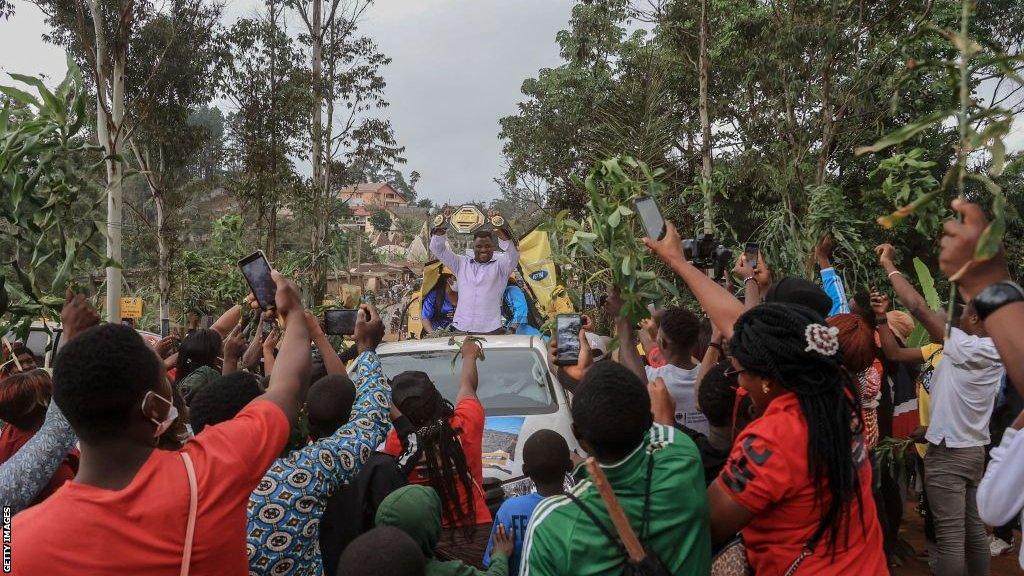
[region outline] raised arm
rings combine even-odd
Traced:
[[[894,263],[895,249],[889,244],[878,245],[875,250],[879,257],[879,262],[886,273],[899,301],[927,330],[933,342],[938,343],[944,341],[946,317],[944,313],[932,310],[928,306],[924,298],[896,267]]]
[[[499,248],[504,251],[504,258],[499,263],[501,270],[506,276],[510,275],[518,268],[519,258],[520,256],[517,244],[513,239],[511,239],[506,231],[499,228],[496,232]]]
[[[383,442],[390,427],[390,388],[382,370],[376,349],[383,335],[383,325],[379,316],[368,304],[364,304],[357,320],[355,337],[360,351],[354,371],[356,392],[351,420],[332,434],[308,445],[300,451],[296,458],[307,463],[309,468],[316,471],[315,481],[327,484],[321,493],[332,493],[339,487],[350,482],[361,469],[377,447]],[[324,461],[337,463],[329,467],[323,465]],[[273,467],[267,474],[274,474]]]
[[[26,508],[48,482],[77,440],[74,433],[55,402],[51,402],[42,427],[18,452],[0,467],[0,501],[11,508],[12,514]]]
[[[222,338],[227,336],[236,325],[238,325],[241,319],[242,305],[235,305],[226,311],[209,327],[220,334]]]
[[[686,283],[712,321],[719,329],[725,339],[731,339],[735,322],[744,311],[744,305],[724,288],[701,271],[685,260],[682,249],[682,241],[674,225],[667,221],[665,237],[659,241],[644,237],[644,243]]]
[[[877,331],[883,354],[889,361],[894,362],[912,364],[921,364],[925,359],[919,348],[907,348],[900,346],[894,334],[888,325],[886,313],[888,312],[890,304],[888,297],[876,291],[871,292],[871,306],[875,314]]]
[[[345,365],[329,341],[318,320],[309,310],[303,312],[306,324],[311,336],[312,341],[319,351],[325,367],[327,374],[346,374]]]
[[[468,398],[477,398],[477,392],[479,381],[477,362],[480,352],[480,347],[468,338],[463,342],[462,349],[462,354],[463,360],[456,403]]]
[[[747,262],[746,252],[741,252],[733,271],[733,275],[742,282],[744,291],[744,309],[748,310],[761,302],[760,288],[754,266]]]
[[[303,316],[297,288],[293,283],[275,270],[272,275],[277,287],[275,298],[278,313],[285,317],[284,334],[279,352],[270,377],[268,389],[261,397],[278,405],[293,424],[306,395],[311,367],[310,348],[310,336]]]
[[[633,328],[628,319],[622,318],[620,314],[622,305],[622,300],[617,290],[613,287],[605,303],[606,314],[610,317],[615,319],[616,336],[619,342],[618,362],[638,376],[643,383],[649,383],[645,367],[637,349],[635,336]]]
[[[699,399],[700,397],[699,392],[702,381],[705,376],[721,359],[723,350],[723,340],[720,332],[714,324],[712,324],[712,331],[711,340],[700,363],[698,374],[695,384],[693,393],[697,406],[698,410],[701,410]]]
[[[833,249],[833,242],[830,235],[825,235],[815,249],[815,255],[820,271],[824,291],[832,299],[833,305],[828,316],[832,316],[850,312],[849,303],[842,280],[832,265],[830,260]]]
[[[458,275],[460,269],[460,265],[462,258],[451,251],[447,244],[447,238],[444,229],[439,229],[434,231],[429,244],[429,248],[432,255],[440,261],[443,265],[447,266]]]

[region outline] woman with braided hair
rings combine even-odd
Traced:
[[[676,227],[667,223],[665,237],[659,241],[645,238],[645,243],[686,282],[724,337],[730,340],[732,370],[762,415],[739,434],[722,474],[709,488],[712,541],[722,543],[741,531],[748,559],[756,574],[876,575],[888,574],[881,533],[871,491],[871,469],[862,435],[860,396],[850,374],[842,364],[837,328],[829,327],[819,313],[800,305],[771,303],[760,305],[744,313],[742,303],[684,259]]]
[[[464,536],[470,542],[459,546],[457,557],[479,563],[490,534],[491,517],[482,487],[482,449],[485,411],[477,396],[478,377],[477,364],[480,349],[474,342],[466,342],[462,348],[463,363],[458,394],[454,405],[442,396],[426,373],[413,371],[405,372],[392,378],[392,400],[395,406],[417,428],[403,443],[393,430],[386,440],[384,452],[397,457],[402,468],[411,468],[409,483],[430,485],[441,499],[443,527],[453,536]],[[450,537],[444,544],[453,544]]]

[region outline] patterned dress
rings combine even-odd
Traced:
[[[357,393],[350,421],[330,436],[316,441],[275,461],[251,495],[248,504],[247,549],[251,575],[302,576],[322,574],[323,568],[319,544],[319,523],[329,497],[342,486],[350,482],[361,469],[376,447],[383,442],[391,424],[388,419],[390,390],[375,352],[364,352],[358,357],[355,378]]]

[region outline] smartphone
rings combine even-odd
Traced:
[[[666,232],[665,222],[654,199],[648,196],[644,196],[636,199],[635,203],[635,207],[647,232],[647,237],[657,240],[661,240],[664,236]]]
[[[556,340],[557,346],[555,364],[559,366],[577,365],[580,351],[579,335],[582,325],[581,315],[577,314],[561,314],[556,317]]]
[[[357,309],[328,309],[324,311],[325,334],[330,335],[352,335],[354,334],[358,311]]]
[[[276,285],[271,275],[271,268],[262,250],[257,251],[239,261],[239,266],[261,309],[268,309],[275,306],[274,298],[276,291]]]
[[[757,269],[759,258],[759,244],[755,242],[746,242],[744,251],[747,263],[751,265],[752,268]]]

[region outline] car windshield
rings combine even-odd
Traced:
[[[554,400],[546,364],[540,354],[531,348],[485,348],[485,359],[479,362],[479,380],[478,395],[488,416],[541,414],[554,412],[558,409]],[[461,355],[453,369],[452,364],[453,350],[413,352],[385,355],[380,356],[385,375],[390,378],[404,371],[415,370],[427,373],[445,398],[454,403],[457,395],[462,359]]]

